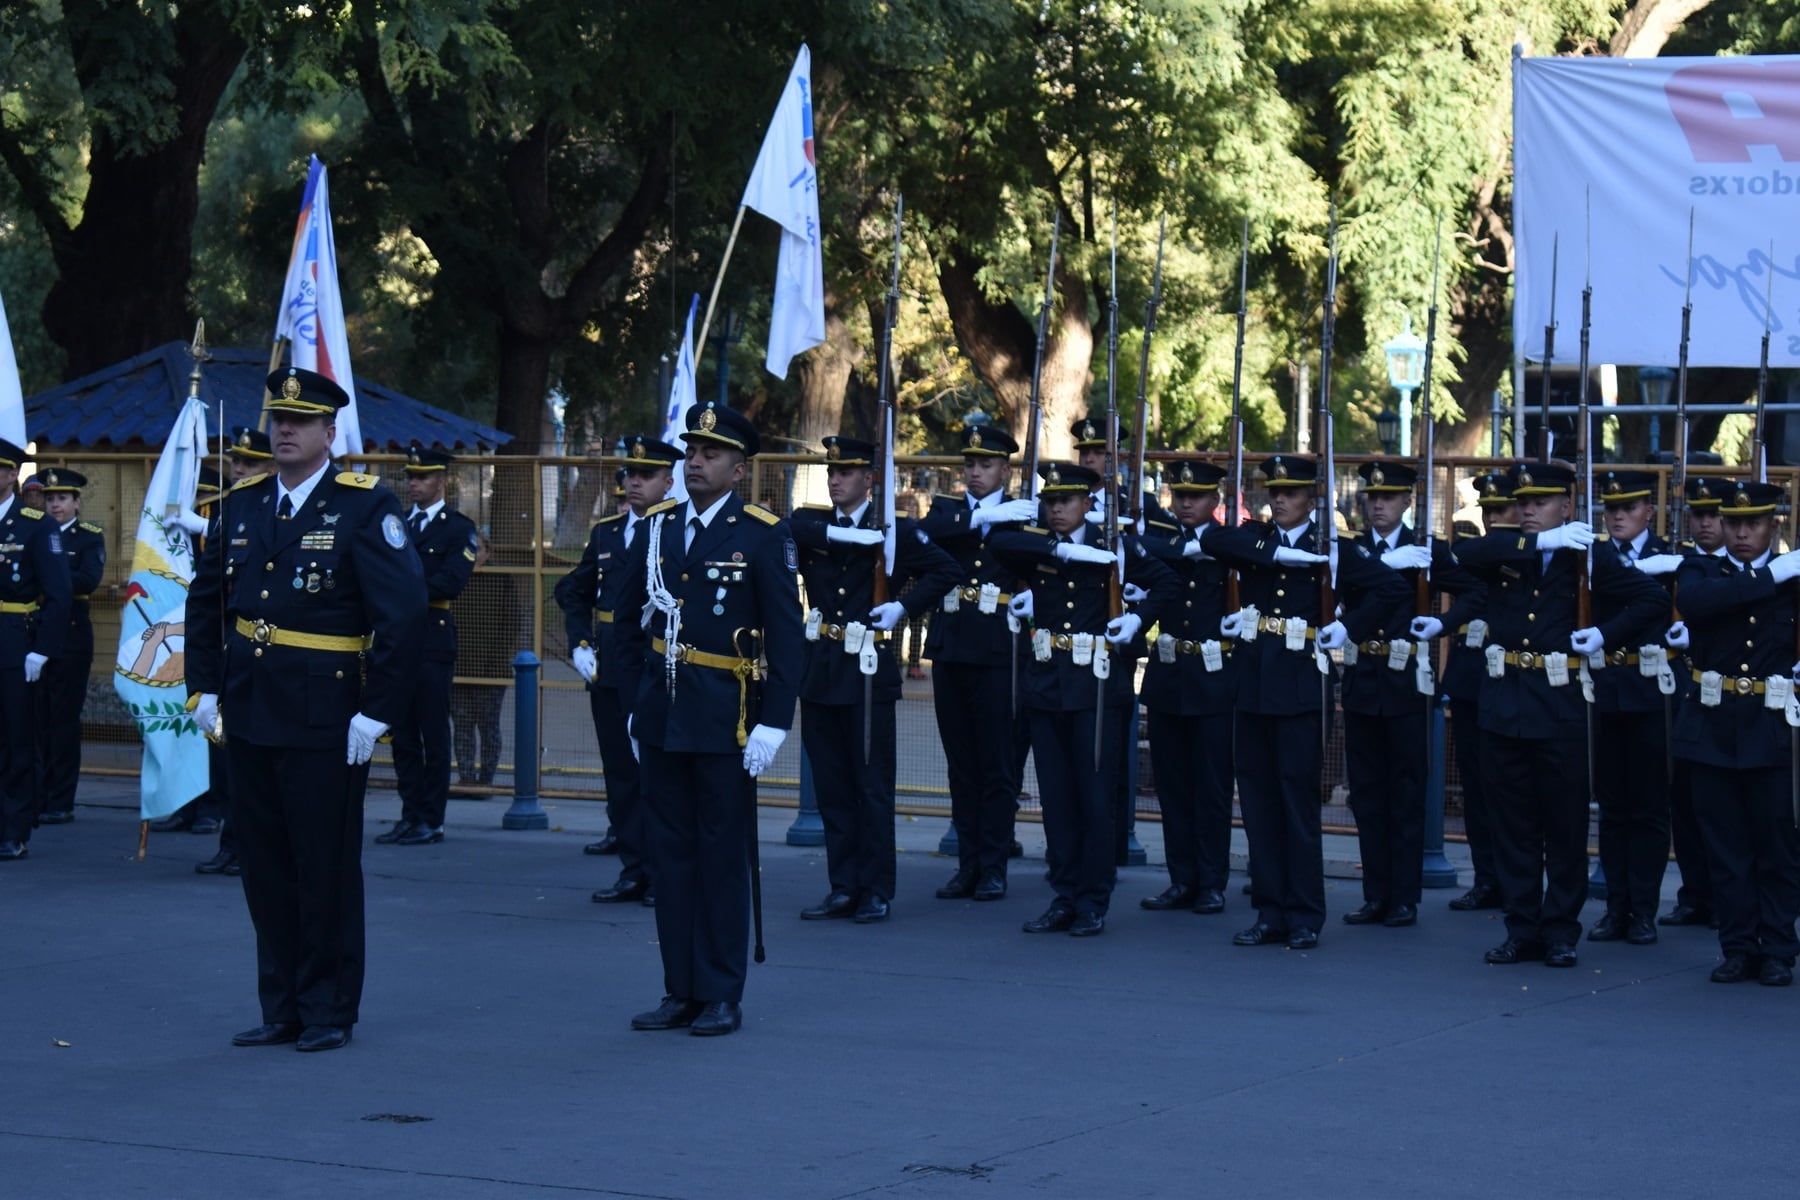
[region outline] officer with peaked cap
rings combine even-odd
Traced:
[[[360,1015],[365,949],[361,862],[363,797],[375,740],[405,718],[413,692],[428,610],[425,579],[398,501],[372,474],[333,470],[329,454],[337,413],[350,399],[333,380],[302,368],[273,371],[267,381],[274,473],[239,483],[224,499],[188,596],[187,684],[197,725],[225,741],[245,897],[256,932],[260,1024],[233,1037],[236,1046],[295,1044],[303,1052],[346,1046]]]
[[[49,468],[42,473],[44,504],[50,520],[55,523],[69,567],[72,591],[71,617],[63,653],[46,664],[42,676],[43,761],[40,824],[59,824],[71,821],[81,762],[81,720],[94,654],[94,635],[90,610],[91,595],[101,584],[106,560],[106,540],[102,526],[80,519],[80,491],[87,486],[87,477],[69,468]]]
[[[1101,524],[1105,518],[1105,507],[1108,502],[1103,484],[1109,469],[1106,452],[1108,444],[1106,418],[1104,412],[1079,419],[1072,424],[1070,431],[1078,465],[1099,477],[1092,490],[1094,501],[1087,518],[1090,523]],[[1169,523],[1173,518],[1160,504],[1153,489],[1143,486],[1140,501],[1144,518]],[[1129,480],[1124,480],[1122,471],[1116,499],[1122,505],[1121,518],[1127,517],[1130,503]],[[1130,431],[1121,426],[1117,440],[1121,457],[1125,456],[1130,440]],[[1149,481],[1139,481],[1141,486]]]
[[[267,432],[248,426],[241,426],[234,429],[228,449],[228,459],[231,473],[230,482],[234,483],[253,475],[268,472],[272,464],[272,450]]]

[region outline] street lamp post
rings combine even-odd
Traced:
[[[1403,419],[1391,409],[1384,407],[1375,418],[1376,433],[1384,454],[1392,455],[1395,451],[1401,432],[1404,428]]]
[[[1398,421],[1398,450],[1403,457],[1412,454],[1412,394],[1422,384],[1427,346],[1425,342],[1413,334],[1409,313],[1404,320],[1403,331],[1383,347],[1387,362],[1390,385],[1400,393]]]
[[[1641,401],[1646,405],[1662,405],[1667,403],[1674,375],[1670,369],[1658,366],[1644,366],[1637,371],[1637,380]],[[1649,421],[1649,456],[1653,462],[1660,451],[1660,432],[1661,416],[1659,412],[1652,412]]]

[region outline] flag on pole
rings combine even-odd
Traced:
[[[685,435],[687,413],[697,405],[693,340],[695,318],[700,297],[697,293],[693,297],[676,363],[670,395],[667,403],[661,440],[686,453]],[[679,501],[687,500],[683,469],[678,462],[673,471],[673,484],[669,496]]]
[[[766,134],[741,204],[767,216],[783,227],[765,363],[768,372],[785,379],[791,358],[825,341],[826,318],[823,294],[823,266],[814,141],[809,49],[803,43]]]
[[[27,447],[23,398],[15,351],[2,297],[0,298],[0,436],[21,448]]]
[[[338,264],[330,215],[326,167],[313,155],[303,196],[274,337],[290,342],[292,365],[319,373],[339,383],[351,400],[336,416],[336,434],[330,451],[337,458],[364,452],[338,277]]]
[[[198,397],[187,398],[152,475],[140,516],[123,611],[114,680],[115,691],[132,715],[143,738],[144,751],[140,779],[140,810],[145,821],[167,816],[209,789],[207,742],[186,708],[185,660],[186,604],[195,564],[191,541],[172,514],[192,506],[199,470],[205,451],[205,409]]]

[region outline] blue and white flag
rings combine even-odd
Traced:
[[[6,439],[22,449],[27,448],[23,396],[15,352],[6,315],[3,298],[0,298],[0,438]]]
[[[364,443],[361,435],[338,274],[338,264],[331,222],[326,168],[314,155],[311,159],[274,336],[290,341],[292,365],[324,375],[343,387],[351,402],[337,414],[331,453],[337,458],[364,453]]]
[[[692,298],[665,412],[665,420],[661,440],[686,453],[685,436],[687,415],[697,402],[693,340],[695,317],[700,297],[696,293]],[[678,462],[673,469],[673,484],[668,496],[686,502],[687,495],[682,464]]]
[[[803,43],[765,137],[741,203],[770,218],[783,227],[765,363],[768,372],[785,379],[791,358],[825,341],[826,317],[823,293],[823,263],[814,141],[809,49]]]

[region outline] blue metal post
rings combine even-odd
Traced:
[[[786,843],[791,846],[818,846],[824,844],[824,830],[818,807],[810,758],[802,748],[800,759],[800,807],[786,834]]]
[[[1449,697],[1438,697],[1432,708],[1430,733],[1431,749],[1430,768],[1427,781],[1422,874],[1422,886],[1426,888],[1454,888],[1457,884],[1457,871],[1444,854],[1444,823],[1446,776],[1445,759],[1446,750],[1445,720]]]
[[[502,818],[502,829],[515,830],[547,829],[549,822],[538,798],[541,751],[539,732],[540,703],[539,686],[540,661],[530,650],[521,650],[513,660],[515,695],[515,709],[513,801]]]
[[[959,839],[953,821],[947,823],[947,827],[938,844],[937,853],[947,857],[959,857],[960,851]]]

